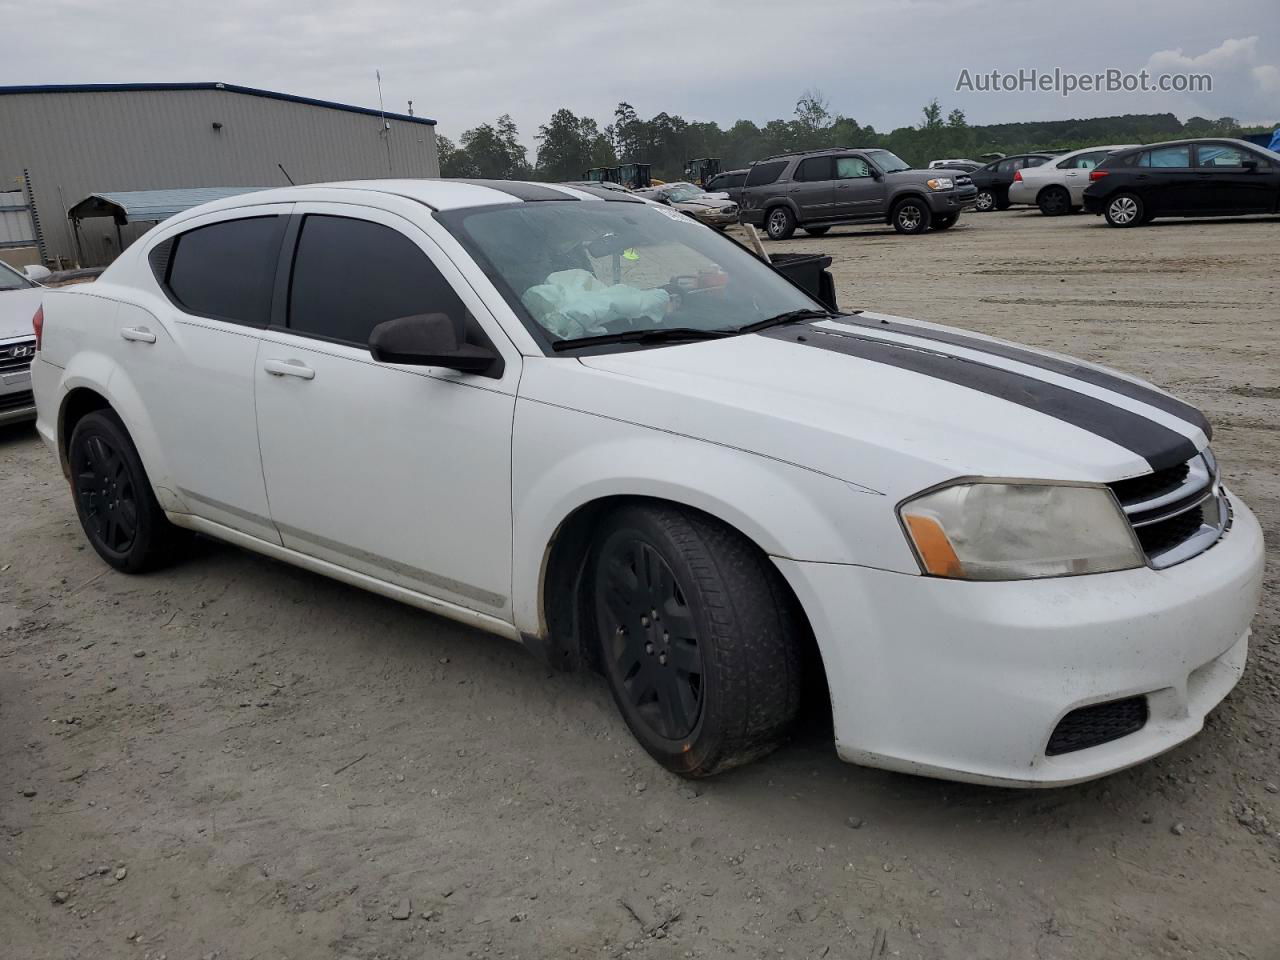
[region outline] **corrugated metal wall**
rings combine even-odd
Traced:
[[[434,177],[440,174],[433,126],[388,118],[390,129],[384,136],[380,117],[214,89],[198,90],[14,93],[0,95],[0,190],[19,189],[24,168],[30,170],[35,203],[51,258],[80,259],[65,210],[94,192],[209,186],[282,186],[287,184],[276,163],[282,163],[296,183],[388,177]],[[114,223],[109,219],[84,220],[80,229],[84,266],[108,263],[118,252]],[[151,227],[140,223],[122,228],[125,246]]]

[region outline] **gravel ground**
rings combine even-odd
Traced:
[[[7,958],[356,958],[569,956],[927,958],[1280,957],[1280,480],[1280,220],[1164,223],[1131,232],[1104,228],[1098,219],[1013,212],[967,216],[951,232],[907,239],[880,228],[849,228],[768,248],[831,253],[843,304],[944,321],[1101,361],[1145,375],[1205,407],[1217,429],[1215,445],[1229,480],[1258,513],[1273,547],[1247,675],[1195,740],[1139,768],[1091,784],[1046,792],[1003,792],[841,765],[819,720],[773,757],[695,788],[663,773],[635,747],[599,680],[552,674],[513,644],[238,550],[206,542],[179,568],[136,579],[109,571],[85,545],[56,465],[27,427],[0,432],[5,510],[0,519],[0,956]]]

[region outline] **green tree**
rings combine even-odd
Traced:
[[[484,124],[464,132],[461,138],[461,149],[466,155],[470,166],[476,171],[474,176],[490,179],[525,179],[531,174],[526,149],[519,141],[516,125],[509,115],[504,114],[493,124]]]
[[[578,117],[566,108],[561,108],[551,117],[550,121],[539,128],[536,172],[539,179],[553,181],[581,179],[586,170],[594,166],[614,165],[613,147],[601,132],[595,120],[585,117]]]
[[[942,127],[943,123],[941,118],[942,110],[937,99],[936,97],[923,107],[922,111],[924,119],[921,128],[927,130],[934,130]]]

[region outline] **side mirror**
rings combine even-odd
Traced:
[[[379,324],[372,329],[369,340],[369,349],[374,359],[382,362],[441,367],[467,373],[501,375],[501,358],[491,350],[484,347],[459,342],[453,320],[444,314],[434,313],[393,319]]]
[[[23,273],[27,279],[35,282],[39,282],[48,278],[52,275],[52,271],[43,265],[34,264],[23,267]]]
[[[1259,166],[1258,161],[1253,159],[1244,159],[1241,164],[1244,169],[1250,172],[1256,172]]]
[[[878,169],[873,166],[869,166],[870,175],[874,180],[879,181],[883,179],[883,174]]]

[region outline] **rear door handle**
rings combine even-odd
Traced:
[[[146,327],[130,327],[126,328],[122,328],[120,332],[121,337],[125,340],[149,344],[154,344],[157,340],[157,336]]]
[[[274,376],[292,376],[307,380],[315,379],[315,371],[298,360],[267,359],[264,364],[265,371]]]

